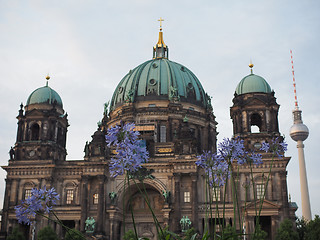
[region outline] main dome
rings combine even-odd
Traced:
[[[145,62],[130,71],[119,83],[113,95],[111,103],[111,108],[114,109],[126,102],[135,102],[149,100],[170,100],[175,97],[183,102],[188,102],[205,107],[207,106],[207,97],[203,88],[200,82],[194,74],[189,69],[182,65],[164,58],[157,58]]]
[[[163,43],[163,33],[160,28],[158,43],[153,47],[153,59],[146,61],[127,73],[118,85],[114,92],[110,106],[112,110],[127,102],[135,102],[155,100],[171,100],[191,103],[206,108],[208,105],[209,98],[205,92],[198,78],[186,67],[178,63],[168,60],[168,46]]]
[[[27,100],[26,105],[37,104],[55,104],[60,107],[63,108],[63,106],[61,98],[58,93],[47,85],[46,86],[38,88],[31,93]]]
[[[252,73],[251,74],[245,77],[241,80],[237,86],[236,90],[236,94],[241,95],[241,94],[257,92],[267,93],[271,93],[271,88],[270,86],[265,79],[259,76]]]

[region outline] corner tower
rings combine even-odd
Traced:
[[[276,232],[279,227],[281,221],[288,218],[294,221],[295,217],[296,205],[288,202],[287,177],[287,172],[286,168],[291,157],[283,157],[280,159],[260,150],[262,143],[266,142],[271,143],[276,137],[278,142],[282,142],[283,138],[279,132],[278,121],[278,116],[279,106],[276,101],[275,94],[265,79],[253,73],[253,64],[250,63],[251,73],[240,81],[236,89],[233,100],[233,105],[230,110],[230,115],[233,121],[233,136],[243,139],[246,150],[258,152],[262,155],[262,164],[252,168],[250,175],[247,167],[243,166],[239,167],[240,182],[239,187],[244,186],[249,182],[254,181],[254,189],[245,197],[240,197],[241,204],[246,207],[245,217],[246,221],[245,225],[248,232],[254,232],[256,224],[255,217],[255,204],[264,198],[261,208],[261,213],[259,219],[261,227],[268,235],[268,239],[275,239]]]
[[[253,64],[248,64],[251,69],[251,73],[242,79],[237,86],[233,100],[233,105],[230,110],[230,115],[233,122],[233,129],[234,137],[241,137],[245,142],[246,147],[252,149],[260,149],[262,142],[269,141],[275,137],[280,137],[278,122],[278,116],[279,106],[274,95],[274,91],[272,91],[270,86],[265,79],[253,73]]]
[[[46,85],[35,90],[31,93],[27,100],[24,113],[22,103],[17,117],[18,121],[18,126],[16,142],[12,156],[13,160],[52,160],[54,161],[65,160],[66,154],[66,137],[68,124],[67,115],[64,111],[62,101],[58,93],[50,87],[48,85],[49,76],[46,77]]]

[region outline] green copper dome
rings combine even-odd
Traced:
[[[189,69],[178,63],[169,60],[163,57],[156,57],[153,59],[145,62],[130,71],[120,82],[114,92],[111,102],[111,110],[112,110],[126,102],[135,102],[151,100],[174,100],[182,102],[187,102],[198,105],[206,108],[208,103],[208,98],[200,82],[194,74]]]
[[[54,90],[48,86],[43,86],[45,87],[41,87],[33,91],[28,98],[27,101],[26,105],[37,104],[55,104],[60,107],[62,108],[63,106],[62,101],[58,93]]]
[[[267,93],[271,93],[271,88],[270,86],[265,79],[259,76],[252,73],[251,74],[243,78],[238,85],[236,89],[236,94],[241,95],[241,94],[257,92]]]

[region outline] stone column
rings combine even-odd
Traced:
[[[11,204],[9,205],[17,205],[19,201],[20,183],[20,179],[15,179],[12,181],[11,190],[12,195],[10,200]],[[22,192],[22,198],[24,194],[24,192]],[[20,190],[24,191],[24,189],[22,189]]]
[[[282,171],[280,174],[280,179],[281,179],[280,183],[281,188],[282,198],[281,200],[283,205],[283,217],[285,218],[289,218],[289,205],[288,201],[287,184],[287,179],[286,181],[287,175],[287,171]]]
[[[118,209],[113,206],[111,206],[107,211],[109,215],[109,224],[110,224],[109,228],[109,232],[106,234],[109,235],[110,240],[114,239],[120,239],[120,236],[117,238],[117,231],[118,221],[117,219]]]
[[[273,183],[274,187],[273,196],[273,200],[274,200],[278,201],[282,199],[280,197],[281,187],[280,189],[281,184],[279,174],[279,172],[276,172],[275,174]]]
[[[275,236],[277,232],[278,226],[279,228],[278,223],[278,216],[271,216],[271,238],[269,239],[275,239]]]
[[[81,214],[80,227],[80,231],[84,231],[85,229],[85,222],[87,218],[87,214],[88,194],[88,176],[84,176],[82,177],[81,188],[81,200],[80,198],[81,206]]]
[[[55,121],[54,130],[54,142],[57,142],[58,136],[58,123],[59,122]]]
[[[240,175],[240,179],[239,183],[240,181],[239,187],[240,197],[239,201],[240,199],[240,205],[242,201],[245,201],[246,195],[246,183],[247,185],[246,181],[246,177],[244,173],[241,173]]]
[[[209,139],[209,135],[211,138],[210,133],[210,124],[208,124],[203,128],[202,129],[202,141],[201,141],[203,144],[203,149],[208,150],[210,150],[208,145]]]
[[[9,197],[11,192],[11,188],[12,180],[6,178],[5,181],[6,181],[5,194],[3,208],[2,218],[1,227],[1,232],[3,232],[7,231],[7,225],[9,221],[8,218],[9,201]]]
[[[98,193],[99,198],[98,200],[98,204],[97,221],[97,229],[96,229],[98,233],[101,233],[103,230],[103,218],[105,210],[104,208],[105,202],[104,186],[105,176],[99,176],[98,179],[99,184]]]
[[[79,220],[75,220],[75,229],[78,230],[79,230],[80,224],[79,225]]]
[[[197,182],[197,175],[196,173],[192,173],[191,176],[192,185],[191,192],[191,196],[192,196],[191,200],[192,206],[191,204],[192,210],[192,220],[193,226],[197,231],[198,229],[198,199]]]
[[[181,214],[180,209],[181,205],[180,204],[180,186],[181,174],[179,173],[174,173],[174,182],[175,186],[174,197],[174,216],[172,220],[171,218],[171,222],[173,225],[173,231],[178,232],[180,229],[179,223],[181,218]]]

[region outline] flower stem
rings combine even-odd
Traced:
[[[129,197],[129,205],[132,219],[133,223],[133,226],[136,238],[138,240],[138,236],[136,228],[134,216],[133,212],[132,203],[131,190],[130,185],[130,181],[128,172],[127,171],[126,175],[128,183]]]

